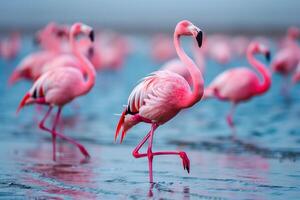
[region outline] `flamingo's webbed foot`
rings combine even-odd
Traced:
[[[186,153],[184,152],[179,152],[179,156],[181,157],[183,164],[184,171],[185,170],[187,170],[188,174],[190,171],[190,161]]]

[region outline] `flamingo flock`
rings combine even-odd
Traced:
[[[164,63],[160,68],[141,79],[129,95],[127,104],[122,113],[117,124],[114,137],[115,141],[120,137],[120,143],[122,143],[128,131],[139,123],[149,124],[150,130],[135,148],[131,154],[136,158],[148,158],[149,180],[153,184],[153,157],[167,155],[179,156],[185,171],[190,172],[190,161],[187,154],[183,151],[152,151],[154,134],[158,128],[172,119],[184,109],[195,109],[194,105],[201,101],[207,101],[211,98],[228,102],[232,105],[226,119],[235,136],[235,127],[233,117],[236,106],[258,96],[266,94],[272,85],[272,73],[278,73],[284,77],[287,84],[291,82],[295,84],[300,81],[300,48],[297,42],[300,36],[300,30],[295,27],[290,28],[282,41],[273,59],[271,61],[271,51],[266,43],[259,40],[251,41],[248,37],[240,35],[233,38],[221,34],[207,35],[198,27],[188,20],[181,20],[175,27],[173,38],[168,35],[158,34],[153,37],[150,55],[155,62]],[[103,70],[119,70],[123,66],[128,56],[132,51],[132,45],[126,37],[114,32],[106,31],[96,33],[92,27],[79,22],[69,25],[51,22],[37,32],[34,37],[35,44],[39,46],[39,50],[26,55],[12,72],[8,82],[11,86],[24,79],[29,80],[32,84],[31,88],[24,92],[24,96],[17,108],[17,112],[32,104],[43,105],[49,107],[38,125],[41,130],[52,135],[52,155],[54,162],[56,158],[56,145],[57,137],[76,146],[86,160],[92,158],[86,148],[78,141],[58,131],[58,126],[63,108],[77,98],[88,94],[94,87],[98,74]],[[17,56],[20,48],[20,37],[19,33],[13,33],[7,38],[0,40],[0,57],[4,59],[12,59]],[[226,68],[212,80],[210,84],[205,83],[205,70],[209,65],[206,59],[212,59]],[[246,58],[251,67],[236,67],[228,69],[230,63],[235,57]],[[186,51],[181,44],[181,37],[189,36],[193,42]],[[51,128],[45,125],[55,107],[57,109]],[[141,149],[148,140],[147,152],[141,152]],[[260,61],[257,55],[264,55],[266,62]],[[187,54],[192,53],[192,58]],[[289,81],[287,77],[292,77]]]

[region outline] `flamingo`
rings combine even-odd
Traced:
[[[247,51],[247,55],[248,61],[252,67],[254,67],[260,74],[264,78],[261,82],[259,77],[251,70],[245,67],[241,67],[224,71],[224,72],[217,76],[212,82],[205,90],[204,94],[204,98],[214,97],[218,99],[231,102],[232,106],[230,111],[226,118],[229,126],[234,130],[234,124],[232,119],[235,108],[237,104],[241,102],[246,101],[257,95],[261,95],[267,92],[271,85],[271,74],[267,68],[259,60],[255,59],[254,54],[260,53],[265,55],[266,58],[269,62],[270,58],[270,53],[269,49],[265,46],[257,42],[253,42],[248,45]]]
[[[58,24],[54,22],[50,22],[42,29],[36,32],[34,39],[35,43],[39,44],[39,45],[43,50],[54,51],[63,51],[63,41],[68,38],[68,34],[69,28],[68,26]]]
[[[180,42],[180,37],[184,35],[195,37],[200,48],[202,43],[202,31],[197,27],[187,20],[184,20],[179,22],[176,26],[174,34],[174,43],[176,51],[181,61],[185,64],[189,71],[193,81],[192,89],[186,80],[181,76],[173,72],[165,70],[155,72],[144,78],[132,91],[128,99],[128,107],[123,111],[117,126],[115,136],[115,140],[116,140],[122,127],[122,133],[120,142],[122,142],[128,130],[135,125],[142,122],[151,124],[151,130],[137,146],[133,151],[133,155],[135,158],[148,157],[149,169],[149,179],[152,184],[153,180],[152,163],[154,156],[163,155],[177,155],[182,159],[184,170],[185,168],[189,174],[190,168],[190,162],[186,153],[181,151],[152,152],[152,145],[154,133],[156,129],[177,115],[182,109],[191,107],[201,99],[203,95],[204,85],[201,71],[187,55],[182,48]],[[140,148],[143,146],[149,138],[148,150],[147,153],[139,153]]]
[[[63,27],[65,28],[60,27],[56,24],[50,23],[43,29],[38,32],[36,36],[41,44],[46,44],[41,46],[46,49],[39,51],[30,54],[24,58],[16,68],[12,74],[9,79],[9,84],[12,85],[22,79],[25,79],[33,81],[37,80],[42,74],[53,67],[70,66],[74,67],[81,68],[76,57],[71,54],[71,48],[68,47],[69,45],[64,48],[60,47],[60,43],[69,35],[69,28]],[[86,54],[90,57],[92,51],[91,50],[92,43],[83,42],[83,39],[79,41],[79,48],[83,50],[83,45],[88,50]],[[50,42],[46,42],[47,38]]]
[[[295,40],[299,38],[300,36],[300,29],[298,27],[292,26],[288,28],[286,35],[280,43],[279,45],[281,48],[288,47],[291,45],[295,44]]]
[[[93,40],[93,28],[81,23],[76,23],[72,25],[70,33],[70,45],[74,54],[78,59],[85,70],[86,70],[87,78],[83,75],[79,69],[72,67],[62,67],[47,71],[37,79],[31,88],[26,94],[21,101],[17,111],[18,112],[25,106],[31,104],[43,104],[48,106],[49,108],[45,116],[39,124],[39,128],[52,134],[53,154],[53,160],[55,160],[56,144],[56,138],[57,136],[68,141],[77,146],[83,155],[87,158],[89,158],[89,154],[83,145],[68,137],[56,131],[56,127],[58,123],[61,112],[63,106],[70,102],[77,97],[87,94],[94,86],[96,75],[95,69],[88,59],[81,53],[74,37],[80,34],[89,35],[90,39]],[[56,117],[52,129],[47,128],[44,124],[54,106],[58,106]]]
[[[289,85],[290,81],[288,79],[290,75],[294,73],[300,60],[300,49],[296,41],[296,37],[295,33],[290,30],[288,35],[288,39],[286,40],[285,44],[282,49],[278,51],[273,60],[271,64],[272,69],[275,73],[279,73],[280,75],[284,77],[285,81],[283,82],[282,89],[282,93],[286,95],[288,93]]]
[[[12,32],[9,37],[1,41],[0,42],[0,56],[7,60],[10,60],[16,57],[20,50],[21,43],[20,38],[20,33],[16,32]]]

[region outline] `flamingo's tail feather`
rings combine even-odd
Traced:
[[[28,92],[23,98],[20,103],[17,110],[17,115],[21,109],[26,105],[26,101],[30,98],[30,94]]]
[[[140,122],[135,116],[135,115],[126,114],[126,108],[122,113],[116,129],[115,137],[115,141],[116,141],[120,131],[121,131],[122,128],[122,132],[120,142],[121,144],[123,141],[123,140],[125,137],[128,130],[135,125]]]
[[[123,126],[125,119],[125,114],[126,110],[125,109],[122,113],[118,123],[117,126],[114,139],[116,141],[120,131]],[[123,132],[122,135],[123,137]]]

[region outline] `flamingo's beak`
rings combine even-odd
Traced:
[[[92,30],[89,35],[90,40],[93,42],[94,40],[94,31]]]
[[[201,30],[199,30],[199,32],[197,34],[196,38],[199,48],[202,46],[203,36],[203,34]]]
[[[19,105],[16,113],[18,114],[20,111],[26,104],[29,98],[30,98],[30,94],[28,92],[23,98]]]
[[[265,54],[266,59],[269,63],[271,59],[271,57],[270,50],[269,52],[268,50]]]

